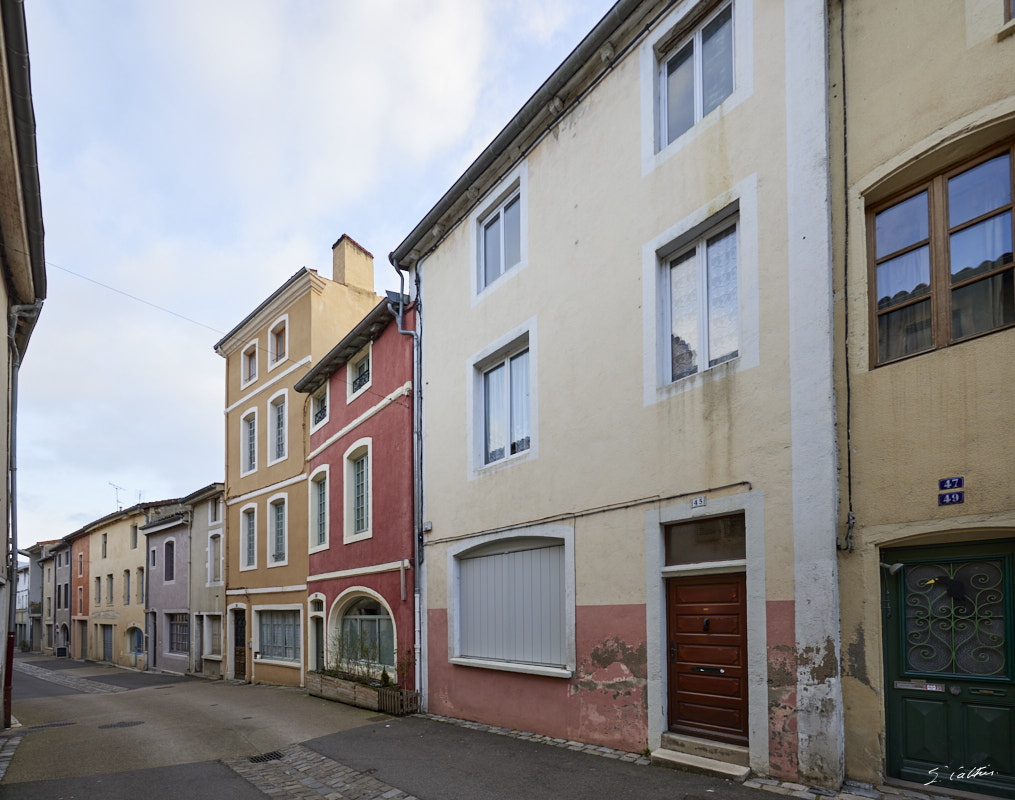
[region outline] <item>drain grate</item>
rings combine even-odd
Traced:
[[[98,726],[99,729],[127,728],[143,725],[144,721],[120,721],[122,722],[111,723]]]
[[[271,752],[249,757],[249,761],[253,763],[263,763],[283,759],[283,754],[279,751],[271,751]]]

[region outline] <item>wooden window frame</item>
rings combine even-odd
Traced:
[[[951,280],[949,242],[952,233],[968,228],[1007,211],[1012,215],[1015,228],[1015,140],[993,147],[937,173],[913,186],[869,207],[866,211],[868,301],[869,361],[871,368],[894,363],[1015,327],[1013,322],[958,338],[952,336],[951,310],[953,290],[1014,269],[1011,263],[953,284]],[[884,309],[886,314],[930,299],[931,345],[927,348],[884,360],[879,359],[877,266],[879,262],[886,262],[902,254],[914,251],[924,246],[929,246],[930,272],[930,293]],[[955,226],[948,225],[948,180],[1005,153],[1009,155],[1009,172],[1010,190],[1009,202]],[[876,247],[876,215],[924,192],[928,194],[928,238],[877,258]]]

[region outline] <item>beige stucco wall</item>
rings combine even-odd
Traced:
[[[129,648],[125,633],[131,628],[145,629],[144,602],[138,600],[138,570],[144,567],[147,582],[147,552],[145,536],[139,530],[136,549],[131,547],[131,526],[145,526],[145,518],[141,513],[129,513],[124,517],[97,528],[89,534],[90,585],[85,589],[89,594],[90,618],[88,636],[88,659],[101,660],[103,653],[102,625],[113,625],[112,657],[115,664],[145,669],[145,655],[139,655],[136,661]],[[130,570],[130,602],[124,604],[124,570]],[[113,575],[113,588],[112,603],[108,602],[107,577]],[[95,581],[101,578],[101,598],[95,598]],[[102,535],[107,535],[107,546],[105,558],[102,553]]]
[[[859,1],[847,3],[844,34],[848,173],[842,168],[842,62],[838,3],[833,11],[831,33],[833,140],[833,188],[837,298],[836,378],[840,412],[839,444],[843,453],[849,448],[850,464],[842,463],[840,525],[844,532],[850,503],[856,518],[852,551],[840,554],[847,775],[873,782],[883,777],[885,720],[880,598],[879,548],[897,544],[971,541],[1013,534],[1015,523],[1010,388],[1015,377],[1015,331],[1007,330],[875,368],[871,368],[865,207],[1015,135],[1015,99],[1008,76],[1015,67],[1014,23],[1004,24],[1002,3],[988,0],[940,3]],[[965,477],[965,503],[954,506],[937,506],[939,478]]]
[[[308,451],[309,396],[296,392],[293,386],[381,299],[365,289],[340,284],[312,273],[301,278],[225,342],[221,352],[226,357],[225,444],[226,606],[239,604],[247,608],[247,642],[255,640],[250,606],[286,607],[295,604],[305,609],[308,566],[308,510],[306,459]],[[247,677],[259,682],[302,686],[307,634],[304,630],[300,664],[295,667],[253,663],[253,650],[247,650]],[[287,457],[271,465],[268,458],[274,432],[269,403],[281,391],[286,391]],[[288,537],[286,562],[273,566],[271,502],[285,495]],[[241,421],[250,409],[257,408],[257,470],[241,476],[243,445]],[[256,510],[257,532],[256,569],[241,569],[242,547],[242,512],[251,506]],[[277,365],[268,361],[268,332],[281,317],[287,317],[287,356]],[[243,388],[240,380],[243,350],[256,340],[258,345],[258,371],[256,380]],[[232,614],[224,618],[224,675],[232,678]]]
[[[654,89],[646,84],[645,58],[654,64],[651,48],[638,44],[528,153],[521,168],[528,260],[477,297],[472,287],[478,220],[468,217],[452,228],[423,262],[426,520],[434,526],[427,537],[427,608],[441,611],[449,605],[448,553],[464,536],[614,505],[626,507],[583,518],[575,527],[575,606],[641,605],[647,617],[649,746],[657,747],[665,696],[660,598],[660,508],[690,508],[691,496],[706,495],[702,516],[759,505],[748,530],[749,619],[760,707],[752,704],[751,766],[769,771],[765,608],[779,603],[789,644],[819,652],[838,648],[833,596],[825,576],[834,574],[834,452],[830,366],[829,290],[810,286],[799,294],[799,275],[830,276],[830,264],[819,246],[828,236],[823,160],[807,147],[825,145],[823,87],[801,87],[800,74],[822,74],[824,20],[775,3],[737,3],[737,95],[681,144],[656,154],[643,143],[653,137]],[[737,359],[670,386],[655,381],[656,282],[665,268],[655,251],[688,220],[706,221],[730,203],[739,197],[740,354]],[[477,471],[470,462],[470,449],[483,430],[469,401],[477,356],[523,327],[529,330],[534,447],[528,456]],[[791,736],[802,752],[830,751],[805,767],[834,781],[839,718],[834,686],[823,711]],[[807,238],[819,244],[816,258],[801,257],[799,244]],[[816,474],[825,482],[816,492],[805,481]],[[798,45],[817,41],[816,51],[802,55]],[[818,213],[806,224],[801,206]],[[655,508],[655,527],[645,521]]]

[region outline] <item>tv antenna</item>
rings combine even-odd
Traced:
[[[126,491],[124,487],[119,486],[111,482],[108,482],[108,485],[112,486],[115,490],[116,504],[118,510],[122,510],[122,506],[119,499],[119,491]]]

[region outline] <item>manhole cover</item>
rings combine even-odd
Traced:
[[[144,721],[120,721],[122,722],[111,723],[98,726],[99,729],[127,728],[143,725]]]
[[[249,761],[253,763],[263,763],[281,759],[283,755],[279,750],[270,752],[250,757]]]

